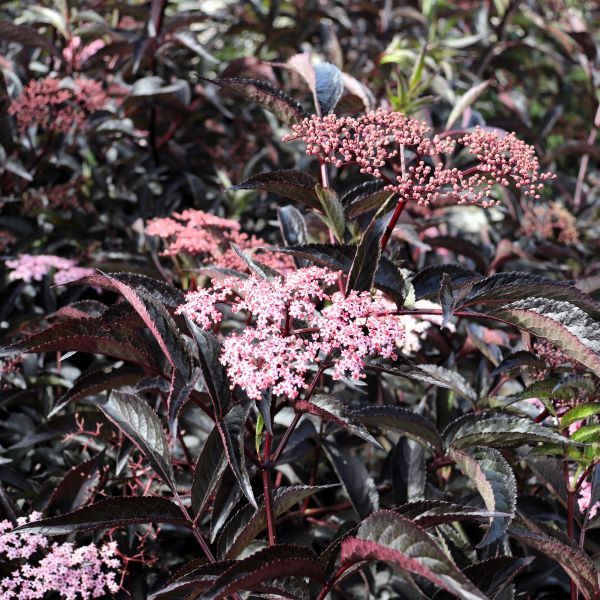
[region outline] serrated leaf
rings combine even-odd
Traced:
[[[153,359],[149,345],[139,331],[133,330],[121,323],[107,321],[104,314],[97,318],[70,319],[53,325],[42,331],[31,335],[1,350],[0,356],[17,352],[29,353],[50,352],[58,351],[63,352],[73,351],[105,355],[139,365],[153,371],[157,369]]]
[[[600,423],[594,423],[596,424],[585,425],[581,427],[570,435],[570,439],[575,442],[584,443],[593,442],[597,442],[600,438]]]
[[[288,169],[261,173],[252,176],[243,182],[232,187],[233,190],[241,189],[250,190],[257,190],[269,192],[294,200],[314,209],[321,209],[321,204],[315,190],[317,182],[311,175],[303,171]]]
[[[399,433],[428,446],[437,452],[443,451],[443,442],[433,423],[424,417],[410,410],[395,406],[369,406],[353,412],[353,416],[367,427],[383,429]]]
[[[166,436],[158,416],[145,400],[133,394],[113,390],[108,399],[97,405],[107,418],[133,442],[144,455],[154,470],[171,489],[175,490],[174,475]]]
[[[356,246],[343,244],[307,244],[300,246],[293,246],[277,248],[278,252],[289,254],[329,268],[333,270],[338,270],[348,273],[351,267],[356,251]],[[397,304],[402,305],[406,294],[406,286],[400,269],[387,257],[381,256],[374,280],[374,286],[392,298]]]
[[[420,369],[435,379],[440,384],[445,384],[446,388],[454,390],[457,394],[474,402],[477,400],[477,395],[474,389],[464,377],[456,371],[437,365],[427,364],[418,366]]]
[[[245,424],[248,409],[240,405],[234,405],[221,422],[217,420],[216,425],[223,444],[228,463],[232,470],[244,494],[252,506],[256,508],[256,504],[245,462],[244,442]]]
[[[536,274],[523,272],[509,272],[496,274],[463,286],[460,291],[460,300],[455,308],[459,309],[479,304],[490,304],[497,308],[516,301],[542,298],[570,303],[596,320],[600,319],[600,303],[574,286],[564,282],[555,281]]]
[[[223,573],[227,569],[234,564],[234,561],[222,561],[206,564],[205,559],[197,559],[181,569],[163,586],[158,590],[148,596],[148,600],[177,600],[197,598],[197,594],[209,588]]]
[[[48,419],[54,416],[68,404],[98,393],[126,385],[133,385],[143,378],[144,372],[140,369],[128,366],[115,369],[106,368],[86,374],[80,376],[72,387],[64,395],[60,397],[56,404],[48,414]]]
[[[325,215],[324,220],[334,235],[338,242],[343,243],[344,239],[345,225],[345,218],[343,206],[334,190],[324,187],[316,183],[314,190],[317,197],[320,203],[320,206]]]
[[[165,282],[139,273],[124,272],[116,273],[107,273],[109,274],[97,273],[70,281],[68,285],[88,285],[118,292],[119,291],[114,282],[116,280],[134,289],[139,289],[146,292],[160,302],[172,308],[176,308],[184,303],[184,296],[181,291]]]
[[[579,308],[567,302],[542,298],[530,298],[510,303],[497,310],[493,310],[490,314],[537,336],[545,338],[576,360],[589,368],[596,374],[600,374],[600,323],[594,320]]]
[[[78,532],[125,526],[135,524],[166,523],[186,525],[186,520],[178,507],[171,501],[165,498],[153,497],[129,497],[107,499],[61,516],[44,519],[22,525],[14,530],[48,536],[61,535],[67,535]]]
[[[345,564],[366,560],[371,561],[377,560],[387,562],[404,570],[422,576],[442,588],[465,600],[482,600],[486,598],[458,568],[430,536],[420,527],[396,512],[382,510],[373,514],[361,523],[355,536],[342,541],[341,561]]]
[[[227,569],[214,583],[211,587],[199,597],[203,600],[219,600],[228,596],[237,591],[250,591],[256,589],[257,585],[270,580],[293,576],[302,577],[308,577],[322,582],[325,576],[324,570],[313,551],[305,547],[280,544],[279,545],[261,550],[237,562]]]
[[[361,184],[353,188],[343,195],[341,199],[346,214],[348,218],[352,218],[371,210],[377,209],[383,205],[390,197],[391,193],[383,189],[386,184],[381,180],[375,179]]]
[[[578,548],[552,535],[539,524],[522,520],[521,523],[513,523],[508,530],[509,535],[520,542],[544,554],[561,565],[568,575],[575,583],[586,600],[593,600],[600,591],[597,570],[585,552]]]
[[[382,251],[381,246],[381,239],[385,230],[387,219],[373,219],[363,234],[357,246],[356,252],[351,266],[349,271],[346,289],[347,294],[353,290],[358,292],[365,291],[370,291],[373,286],[376,272],[378,268]]]
[[[381,446],[362,424],[355,419],[353,413],[340,401],[331,395],[323,394],[316,394],[311,397],[310,401],[297,401],[294,406],[295,410],[302,412],[307,412],[318,416],[324,420],[332,422],[380,448]]]
[[[218,556],[222,559],[229,559],[237,557],[247,545],[251,542],[263,531],[267,528],[266,514],[263,496],[259,500],[259,508],[255,509],[249,505],[242,507],[229,521],[219,537],[218,542]],[[272,505],[275,519],[286,512],[295,505],[314,494],[332,486],[291,486],[289,487],[280,487],[273,491],[273,500]]]
[[[536,423],[529,419],[501,413],[487,412],[489,413],[470,413],[460,417],[448,425],[442,434],[446,447],[453,446],[460,449],[478,445],[484,445],[490,447],[510,447],[541,442],[552,444],[569,444],[569,440],[548,428]]]
[[[379,496],[375,482],[365,466],[364,462],[353,455],[348,448],[342,448],[332,443],[322,442],[322,448],[345,491],[357,515],[362,518],[379,509]]]
[[[320,63],[313,66],[316,80],[315,83],[315,88],[321,116],[331,113],[337,104],[343,92],[343,83],[340,70],[334,65],[330,63]]]
[[[506,556],[498,556],[474,563],[465,568],[463,572],[468,576],[470,580],[490,598],[495,600],[507,588],[516,576],[531,564],[536,558],[532,557],[519,558],[505,555]],[[433,600],[453,600],[453,596],[445,592],[440,592],[435,595]]]
[[[185,321],[197,344],[200,364],[201,369],[206,388],[210,397],[216,414],[221,414],[227,407],[229,403],[231,393],[228,379],[225,368],[221,363],[219,359],[222,348],[221,343],[217,340],[215,336],[197,326],[187,315],[184,315]]]
[[[565,429],[571,424],[597,414],[600,414],[600,403],[583,403],[567,411],[561,418],[561,429]]]
[[[44,513],[64,513],[72,511],[80,507],[86,500],[91,487],[95,484],[95,476],[103,462],[105,454],[104,451],[90,459],[70,468],[55,488],[44,508]]]
[[[514,352],[505,357],[495,369],[491,372],[490,376],[495,376],[502,373],[511,371],[523,366],[529,366],[540,369],[544,367],[544,362],[532,353],[527,351],[520,351]]]
[[[416,300],[432,297],[436,295],[440,288],[442,279],[445,274],[448,275],[453,286],[457,286],[464,285],[471,281],[481,279],[482,275],[458,265],[452,264],[445,264],[428,267],[419,272],[411,281],[415,291],[415,296]]]
[[[192,507],[195,515],[199,515],[203,513],[210,498],[220,480],[227,463],[221,439],[217,428],[213,428],[206,440],[194,467],[191,492],[191,497]]]
[[[50,40],[43,36],[34,28],[24,25],[17,25],[7,20],[2,20],[0,23],[0,39],[9,42],[14,42],[26,46],[30,46],[43,48],[56,55],[59,54]]]
[[[300,122],[305,116],[304,108],[297,102],[274,86],[264,81],[246,78],[219,78],[219,79],[209,81],[223,87],[230,89],[240,94],[246,99],[257,103],[277,116],[280,120],[289,125]]]
[[[513,471],[502,455],[496,449],[481,447],[471,447],[467,450],[450,449],[449,455],[456,463],[460,469],[473,483],[481,495],[487,508],[491,512],[503,512],[509,515],[505,517],[493,517],[490,522],[490,527],[477,547],[483,547],[497,540],[506,532],[516,511],[516,481]]]
[[[393,510],[404,516],[425,529],[464,520],[489,520],[498,514],[496,513],[467,506],[463,506],[440,500],[415,500],[404,504]]]

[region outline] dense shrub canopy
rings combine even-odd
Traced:
[[[600,150],[600,11],[592,0],[353,2],[318,1],[90,2],[12,0],[0,10],[0,598],[285,598],[313,600],[345,598],[600,599],[600,254]]]

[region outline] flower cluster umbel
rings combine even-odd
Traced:
[[[430,129],[426,123],[400,113],[381,109],[358,117],[338,117],[333,114],[322,117],[314,115],[291,127],[294,133],[284,136],[284,142],[300,138],[307,144],[307,154],[318,157],[321,162],[333,164],[338,168],[347,165],[358,165],[362,172],[384,180],[387,184],[384,189],[399,195],[403,199],[427,206],[443,197],[450,198],[461,204],[478,204],[485,207],[498,203],[490,197],[495,185],[520,187],[526,196],[537,198],[544,181],[554,176],[549,173],[542,173],[533,147],[520,140],[512,133],[502,135],[496,131],[477,128],[456,140],[449,137],[429,137]],[[453,153],[459,144],[472,156],[472,165],[465,169],[446,168],[442,155]]]
[[[72,80],[61,80],[50,76],[39,80],[30,80],[21,93],[11,104],[8,112],[15,116],[20,130],[23,131],[30,127],[37,125],[44,129],[66,133],[82,127],[90,114],[103,108],[107,100],[107,96],[99,82],[83,78],[76,78]]]
[[[146,228],[146,234],[167,240],[167,246],[163,254],[167,256],[175,256],[181,253],[199,257],[204,263],[212,266],[246,272],[249,268],[232,247],[232,243],[245,253],[251,253],[257,249],[268,244],[260,238],[243,233],[237,221],[220,217],[199,210],[189,209],[170,217],[153,219]],[[275,269],[284,271],[293,268],[294,263],[291,257],[274,253],[260,255],[263,262]]]
[[[403,331],[398,317],[387,314],[384,303],[367,292],[352,291],[346,295],[329,291],[339,281],[339,273],[318,267],[307,267],[267,281],[254,275],[246,279],[231,277],[213,281],[213,287],[189,293],[178,311],[187,315],[205,329],[221,321],[223,308],[228,304],[234,313],[243,312],[250,322],[241,332],[234,332],[224,338],[221,362],[226,366],[232,385],[239,385],[252,399],[260,399],[264,391],[271,389],[274,394],[294,399],[308,386],[307,375],[316,365],[330,362],[334,379],[346,377],[356,380],[361,379],[366,357],[376,355],[395,360],[394,350],[398,340],[402,340]]]
[[[53,282],[57,285],[61,285],[88,275],[94,274],[95,270],[91,268],[79,267],[76,260],[52,255],[37,255],[21,254],[15,259],[6,261],[6,265],[11,271],[8,276],[9,280],[20,280],[29,283],[33,281],[41,281],[53,268],[55,271],[53,277]]]
[[[48,594],[55,593],[66,600],[89,599],[118,593],[119,585],[116,580],[117,569],[121,568],[121,562],[116,556],[116,543],[111,542],[98,547],[92,544],[86,546],[78,547],[71,543],[49,543],[46,537],[29,533],[12,533],[13,525],[9,520],[0,521],[0,556],[6,561],[27,561],[20,565],[15,564],[15,569],[9,574],[0,579],[0,600],[30,600],[46,598]],[[41,518],[41,513],[33,513],[28,517],[22,517],[17,520],[18,526]]]

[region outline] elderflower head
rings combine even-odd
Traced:
[[[37,255],[21,254],[16,259],[6,261],[6,265],[11,271],[8,277],[10,281],[19,280],[29,283],[33,281],[40,281],[53,269],[55,269],[53,280],[56,285],[61,285],[88,275],[91,275],[95,273],[94,269],[82,267],[78,267],[75,260],[52,255]]]
[[[284,142],[300,138],[307,144],[307,155],[316,156],[323,162],[332,164],[339,168],[346,165],[358,165],[362,173],[385,179],[387,184],[383,189],[397,194],[406,201],[413,201],[422,206],[428,206],[444,197],[452,199],[458,204],[476,204],[486,207],[497,204],[490,196],[495,185],[512,186],[522,190],[525,196],[537,198],[544,181],[553,177],[551,173],[542,173],[533,147],[518,139],[514,133],[503,134],[478,127],[456,141],[449,138],[429,137],[430,129],[426,123],[396,112],[380,109],[358,117],[338,117],[332,114],[322,117],[314,115],[291,127],[294,133],[284,136]],[[476,164],[468,169],[446,168],[443,160],[434,161],[430,158],[452,153],[459,143],[472,155]],[[387,178],[381,170],[387,167],[399,174],[393,179]],[[405,149],[414,153],[414,159],[405,164],[406,158]]]
[[[357,380],[363,377],[362,371],[367,357],[374,355],[395,360],[396,342],[402,339],[403,331],[399,317],[390,314],[381,298],[372,296],[367,292],[352,291],[346,295],[328,290],[338,282],[339,273],[318,267],[309,267],[294,271],[284,276],[266,280],[253,275],[246,279],[231,277],[213,281],[213,288],[187,293],[185,304],[179,307],[178,312],[187,315],[205,329],[220,321],[222,305],[229,304],[233,313],[243,313],[248,319],[248,325],[240,331],[235,331],[224,338],[221,362],[225,365],[232,384],[243,388],[250,398],[260,399],[262,392],[270,388],[274,394],[294,398],[308,386],[307,375],[316,363],[332,360],[332,375],[335,380],[345,377]]]
[[[173,256],[183,253],[193,256],[198,256],[204,262],[213,266],[247,272],[247,266],[230,244],[238,246],[242,251],[251,253],[262,246],[267,245],[265,241],[255,236],[250,236],[240,230],[240,224],[236,221],[219,217],[199,210],[189,209],[179,213],[174,213],[172,217],[152,219],[146,229],[146,235],[157,236],[167,241],[164,256]],[[266,264],[277,270],[291,270],[294,266],[293,260],[290,256],[271,253],[260,257]]]

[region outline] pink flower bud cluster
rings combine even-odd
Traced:
[[[186,314],[205,329],[220,321],[226,303],[233,313],[244,313],[248,324],[241,332],[234,332],[224,338],[221,361],[226,367],[232,383],[244,389],[250,398],[260,399],[262,393],[270,388],[273,394],[294,399],[308,386],[308,375],[322,360],[332,361],[332,378],[337,379],[345,377],[357,380],[363,377],[364,362],[368,355],[394,359],[396,343],[403,338],[403,329],[397,316],[385,315],[386,307],[381,298],[373,298],[369,292],[351,292],[346,297],[339,292],[328,291],[338,282],[339,273],[318,267],[308,267],[288,273],[285,277],[267,280],[252,276],[246,279],[230,277],[213,281],[213,288],[189,293],[178,312]],[[297,332],[293,326],[294,319],[303,323]]]
[[[242,251],[251,253],[262,246],[269,245],[263,240],[255,236],[250,236],[240,230],[240,224],[236,221],[219,217],[202,211],[189,209],[175,214],[170,218],[158,218],[150,221],[146,229],[146,234],[157,236],[168,241],[163,255],[172,256],[183,253],[193,256],[199,256],[204,263],[213,266],[247,272],[247,266],[231,246],[232,243],[238,246]],[[260,256],[260,260],[275,269],[284,271],[294,268],[293,259],[286,255],[269,253]]]
[[[61,210],[75,209],[90,214],[94,209],[92,204],[82,198],[81,187],[84,181],[82,177],[77,177],[67,182],[46,188],[39,188],[25,191],[22,196],[21,212],[26,215],[33,216],[41,210],[45,209],[56,210]]]
[[[554,240],[567,245],[576,245],[579,241],[579,233],[575,216],[570,213],[567,208],[556,202],[551,202],[550,204],[527,207],[524,212],[520,225],[519,231],[524,235],[550,240]]]
[[[90,268],[78,267],[76,260],[64,258],[53,255],[37,255],[21,254],[16,259],[6,261],[6,265],[11,271],[8,277],[10,281],[19,280],[29,283],[33,281],[41,281],[52,269],[56,269],[53,276],[53,282],[57,285],[61,285],[88,275],[94,274],[95,270]]]
[[[283,141],[302,139],[307,145],[307,153],[339,168],[345,165],[358,165],[361,171],[385,180],[388,184],[384,189],[426,207],[443,196],[452,198],[459,204],[479,204],[484,207],[497,204],[490,196],[495,185],[511,186],[522,189],[525,195],[537,198],[544,181],[552,177],[551,173],[540,173],[539,162],[532,147],[520,140],[512,133],[502,136],[496,132],[478,128],[457,140],[476,160],[477,164],[465,170],[445,167],[440,155],[453,153],[458,143],[449,138],[429,137],[430,129],[426,123],[400,113],[380,109],[357,118],[328,115],[324,117],[313,116],[292,127],[293,133],[284,136]],[[412,151],[414,158],[407,164],[406,148]],[[428,157],[437,157],[437,160],[423,160]],[[386,167],[391,173],[382,172]]]
[[[588,515],[590,519],[594,518],[600,511],[600,501],[595,502],[594,505],[590,506],[592,489],[592,482],[585,480],[582,485],[579,492],[578,505],[581,512],[584,513],[589,510],[589,515]]]
[[[9,520],[0,521],[0,555],[5,560],[22,562],[9,574],[0,579],[0,600],[28,600],[41,599],[52,593],[59,595],[66,600],[84,600],[116,594],[120,589],[116,579],[117,571],[121,566],[121,562],[116,556],[116,543],[112,542],[99,547],[92,544],[86,546],[78,547],[71,543],[50,543],[44,536],[28,533],[12,533],[13,525]],[[18,518],[18,526],[42,518],[40,513],[32,513],[29,518]]]
[[[108,98],[99,82],[82,78],[76,78],[72,80],[61,80],[50,76],[39,80],[30,80],[21,93],[11,104],[8,112],[16,117],[20,132],[35,125],[44,129],[67,133],[74,129],[81,129],[90,114],[103,108]]]

